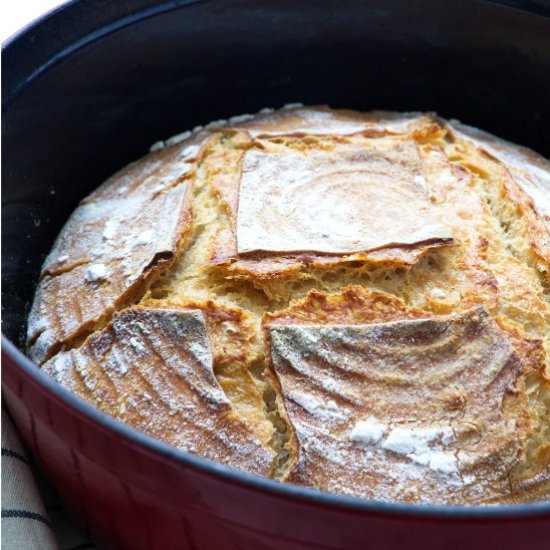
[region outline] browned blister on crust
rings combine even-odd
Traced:
[[[117,314],[105,329],[89,337],[80,349],[59,353],[44,365],[42,369],[61,383],[105,412],[135,428],[174,446],[236,468],[268,476],[272,458],[270,449],[259,439],[250,425],[233,407],[214,376],[213,369],[213,356],[204,315],[200,310],[168,308],[155,309],[139,307]]]
[[[396,320],[426,318],[434,317],[431,313],[420,309],[407,307],[404,301],[397,297],[381,292],[367,290],[362,287],[352,285],[343,289],[339,294],[329,294],[315,290],[309,292],[305,299],[294,302],[287,308],[271,313],[266,313],[263,320],[264,325],[321,324],[337,324],[348,325],[381,323]]]
[[[187,178],[195,169],[191,161],[196,158],[199,146],[194,143],[171,148],[164,155],[152,154],[114,177],[82,202],[66,224],[44,264],[40,281],[29,319],[28,330],[29,351],[32,359],[40,364],[57,350],[103,325],[115,311],[139,299],[153,279],[171,265],[189,232],[192,219],[191,190]]]
[[[448,503],[481,503],[511,498],[508,471],[523,458],[529,423],[526,399],[519,383],[522,373],[521,361],[506,337],[483,308],[458,314],[428,319],[411,319],[365,325],[268,324],[266,328],[271,367],[281,386],[285,409],[295,434],[297,455],[286,477],[290,481],[330,491],[380,499]]]

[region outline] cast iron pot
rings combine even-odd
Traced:
[[[23,354],[24,323],[40,266],[62,224],[79,201],[114,171],[145,153],[151,143],[200,123],[297,101],[361,109],[434,110],[447,117],[455,117],[550,156],[550,9],[543,1],[372,1],[220,0],[155,2],[151,0],[82,0],[69,3],[30,26],[9,41],[3,52],[3,267],[3,393],[10,412],[40,467],[54,482],[72,511],[106,547],[135,549],[208,548],[249,549],[360,548],[484,548],[547,547],[550,524],[550,503],[481,508],[405,505],[331,495],[269,481],[235,471],[176,450],[120,424],[76,398],[40,372]]]

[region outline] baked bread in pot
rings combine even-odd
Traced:
[[[28,324],[28,349],[31,357],[64,386],[116,418],[177,447],[245,471],[327,491],[393,501],[469,504],[525,502],[550,498],[550,381],[547,368],[550,345],[550,165],[533,152],[432,114],[340,111],[294,105],[210,124],[154,145],[149,155],[117,173],[83,201],[70,218],[45,261]]]

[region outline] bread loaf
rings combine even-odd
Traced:
[[[423,113],[358,112],[294,105],[217,122],[153,145],[151,153],[117,173],[81,202],[66,224],[45,261],[28,322],[28,353],[43,370],[77,395],[125,423],[181,449],[241,470],[320,490],[381,500],[452,504],[492,504],[550,500],[550,163],[535,153],[459,123]]]

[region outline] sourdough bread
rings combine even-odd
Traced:
[[[181,449],[247,472],[326,491],[382,500],[458,504],[496,504],[550,499],[550,163],[535,153],[475,129],[425,113],[359,112],[294,105],[219,121],[155,144],[150,154],[117,173],[82,202],[65,225],[44,264],[28,323],[28,353],[42,369],[72,391],[117,419]]]

